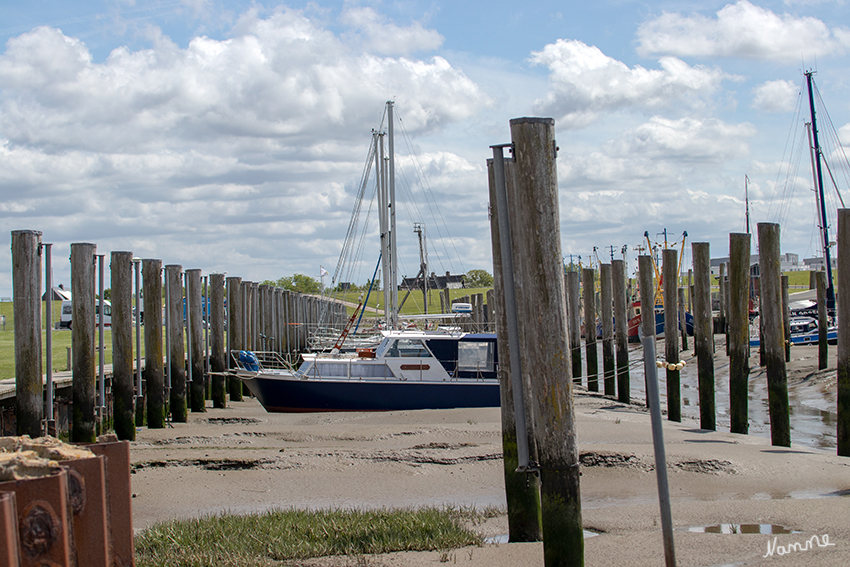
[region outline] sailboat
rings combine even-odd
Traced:
[[[377,174],[381,251],[380,255],[384,286],[385,318],[381,342],[374,348],[360,348],[350,353],[336,348],[326,353],[307,353],[302,355],[303,363],[296,369],[271,369],[242,365],[236,372],[268,412],[384,411],[468,407],[494,407],[500,405],[496,335],[491,333],[465,333],[454,327],[429,331],[408,328],[400,324],[397,277],[394,135],[393,130],[393,101],[386,104],[387,132],[374,131],[368,164],[374,161]],[[469,316],[462,313],[443,313],[427,316],[438,320]],[[388,158],[384,159],[384,135],[388,143]]]

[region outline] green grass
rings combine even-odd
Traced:
[[[156,524],[135,538],[136,562],[139,567],[253,567],[280,566],[289,561],[333,555],[362,556],[401,551],[448,550],[482,543],[481,536],[464,525],[464,520],[474,522],[484,517],[486,513],[450,508],[424,508],[393,510],[276,510],[252,515],[220,515],[188,520],[177,520]]]
[[[424,313],[424,299],[421,291],[412,290],[402,308],[401,313],[411,315]],[[463,289],[449,289],[449,295],[451,300],[480,293],[484,294],[486,302],[486,292],[493,288],[465,288]],[[428,297],[428,313],[440,313],[440,290],[429,290]],[[372,290],[366,307],[374,308],[380,304],[380,313],[383,313],[384,297],[382,291]],[[366,292],[354,291],[338,294],[335,298],[356,304],[358,304],[361,294],[365,300]],[[399,290],[399,303],[407,293],[407,290]],[[348,310],[349,316],[354,310],[350,306]],[[373,311],[369,310],[366,315],[374,315]]]

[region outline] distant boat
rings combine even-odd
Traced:
[[[640,338],[642,317],[640,301],[632,303],[632,315],[628,320],[628,324],[627,333],[629,342],[639,342]],[[665,331],[665,324],[664,309],[663,305],[655,305],[656,336],[663,336]],[[685,328],[688,335],[694,336],[694,319],[692,313],[685,311]]]
[[[790,324],[790,343],[793,345],[802,345],[817,344],[819,341],[819,329],[818,320],[813,317],[803,316],[791,317]],[[827,340],[828,344],[837,344],[838,336],[837,326],[830,326],[827,331]],[[751,347],[760,347],[759,335],[755,335],[750,337],[749,343]],[[754,327],[757,333],[758,326],[757,321]]]

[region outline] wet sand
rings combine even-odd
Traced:
[[[434,505],[505,506],[501,451],[500,420],[498,408],[331,414],[269,414],[253,399],[191,416],[189,422],[160,430],[141,429],[131,451],[136,469],[132,477],[134,525],[138,531],[159,520],[229,511],[243,513],[278,507],[318,508],[337,507],[371,508]],[[686,411],[683,423],[664,422],[678,565],[850,565],[850,459],[795,441],[791,448],[773,448],[764,436],[703,431]],[[627,406],[577,388],[575,399],[576,425],[582,459],[581,495],[585,528],[600,534],[585,540],[585,565],[660,565],[664,564],[649,414],[641,405]],[[332,567],[361,565],[415,567],[445,563],[475,567],[543,566],[543,544],[498,543],[458,550],[391,554],[362,558],[326,558],[289,564]],[[795,388],[834,389],[834,347],[830,371],[814,372],[806,350],[791,351],[797,361],[789,364],[789,381]],[[722,524],[780,525],[799,532],[781,535],[698,533],[687,530]],[[477,527],[486,537],[507,534],[507,519],[502,515]],[[774,540],[781,550],[800,544],[788,554],[763,557]],[[811,537],[828,536],[830,546],[818,547]]]

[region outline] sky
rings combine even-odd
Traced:
[[[318,278],[322,266],[338,281],[363,282],[370,278],[380,250],[374,213],[356,247],[354,267],[339,269],[339,259],[367,160],[372,130],[380,127],[386,100],[394,100],[399,201],[397,227],[401,275],[414,276],[420,267],[414,223],[424,224],[430,271],[492,270],[486,165],[492,145],[510,143],[509,119],[528,115],[555,119],[562,247],[566,261],[607,261],[624,253],[632,266],[644,239],[679,241],[687,231],[686,263],[691,241],[711,242],[711,257],[727,256],[729,232],[745,232],[745,175],[752,223],[779,222],[783,251],[806,257],[821,255],[804,121],[809,121],[804,72],[811,69],[825,110],[818,109],[818,130],[838,187],[847,192],[845,157],[850,141],[850,9],[843,0],[811,0],[718,2],[601,0],[589,3],[448,2],[440,0],[268,2],[205,0],[34,0],[26,3],[0,0],[0,230],[38,229],[53,247],[54,282],[70,287],[70,243],[95,242],[98,254],[129,250],[136,256],[261,282],[299,273]],[[0,296],[12,296],[11,251],[0,246]],[[834,218],[838,192],[828,185],[826,204]]]

